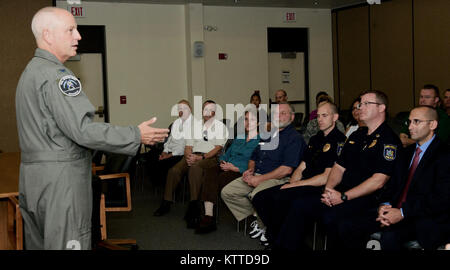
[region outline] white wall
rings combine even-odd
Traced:
[[[304,27],[309,28],[309,47],[310,53],[309,57],[310,93],[310,103],[311,109],[315,108],[314,98],[317,92],[326,89],[332,97],[333,95],[332,40],[331,11],[323,9],[293,9],[279,8],[227,7],[205,6],[204,21],[205,25],[217,26],[217,31],[205,32],[206,60],[206,89],[208,96],[220,103],[226,103],[247,102],[254,89],[261,90],[262,103],[267,103],[269,99],[269,76],[267,40],[267,27]],[[295,23],[283,23],[283,16],[285,11],[296,11],[297,19]],[[229,60],[224,61],[218,61],[218,52],[228,53]]]
[[[226,103],[248,103],[250,96],[256,88],[260,91],[263,102],[267,103],[269,98],[267,36],[267,27],[309,27],[310,49],[309,61],[311,109],[315,108],[314,97],[317,92],[325,89],[333,96],[331,10],[237,7],[203,6],[203,15],[196,12],[189,15],[202,16],[203,24],[217,27],[217,31],[204,31],[205,50],[204,65],[196,68],[186,44],[201,29],[187,25],[194,20],[188,17],[186,9],[189,5],[134,4],[113,3],[83,2],[86,12],[86,18],[76,18],[79,25],[106,25],[107,59],[110,117],[111,124],[137,124],[154,115],[159,116],[158,126],[167,126],[174,118],[170,116],[170,107],[182,98],[193,100],[191,94],[196,94],[196,89],[188,89],[190,85],[200,78],[204,78],[205,87],[203,100],[213,99],[225,108]],[[283,23],[283,15],[285,11],[297,11],[297,23]],[[228,53],[229,59],[225,61],[218,61],[218,52]],[[127,95],[127,105],[119,105],[120,95]],[[57,6],[65,8],[67,1],[57,1]],[[204,72],[204,76],[200,76],[199,72]]]
[[[106,37],[108,92],[110,115],[110,123],[121,125],[138,124],[152,116],[158,116],[158,122],[154,126],[167,127],[174,118],[170,116],[170,108],[182,98],[187,99],[187,93],[184,7],[184,5],[164,5],[109,3],[83,2],[83,6],[86,10],[86,17],[77,19],[78,25],[105,25]],[[120,105],[120,95],[127,95],[127,104]],[[56,6],[65,8],[68,3],[64,1],[58,1]]]

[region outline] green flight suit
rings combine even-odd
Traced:
[[[140,132],[138,127],[118,127],[105,123],[92,122],[95,109],[82,90],[81,83],[54,55],[47,51],[38,48],[22,74],[17,87],[16,96],[16,113],[21,155],[19,190],[19,203],[24,221],[24,240],[26,249],[91,249],[91,217],[92,213],[91,156],[89,149],[94,149],[131,155],[136,154],[140,145]]]

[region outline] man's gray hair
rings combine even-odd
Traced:
[[[295,113],[295,109],[292,104],[286,101],[282,101],[278,103],[278,105],[285,104],[289,105],[289,107],[292,115],[293,114]]]

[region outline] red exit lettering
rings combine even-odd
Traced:
[[[84,16],[83,11],[83,7],[71,7],[71,12],[74,17],[82,17]]]

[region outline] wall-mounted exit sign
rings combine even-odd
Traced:
[[[82,6],[70,6],[69,5],[68,10],[74,17],[85,17],[85,8]]]
[[[296,22],[296,12],[285,12],[284,17],[284,22]]]

